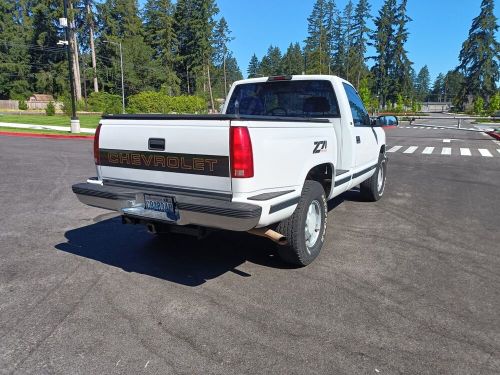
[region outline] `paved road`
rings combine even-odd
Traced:
[[[419,146],[414,153],[391,152],[387,190],[383,200],[374,204],[358,201],[358,194],[352,191],[331,203],[329,233],[323,253],[309,268],[289,269],[275,257],[272,243],[246,234],[220,233],[200,242],[189,238],[166,243],[150,235],[141,227],[123,226],[104,211],[79,204],[71,192],[70,185],[94,174],[90,141],[15,138],[0,136],[0,187],[2,213],[0,220],[0,373],[112,374],[116,373],[189,374],[199,373],[368,374],[500,374],[500,250],[499,157],[421,154],[421,146],[440,146],[440,139],[462,138],[460,145],[493,149],[497,146],[486,137],[435,130],[397,129],[388,131],[390,146]]]

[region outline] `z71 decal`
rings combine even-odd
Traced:
[[[325,152],[327,149],[327,142],[326,140],[324,141],[315,141],[314,143],[315,147],[313,151],[313,154],[316,154],[321,152]]]

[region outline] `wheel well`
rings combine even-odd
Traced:
[[[326,163],[322,164],[316,166],[309,171],[307,175],[306,180],[311,180],[319,182],[323,187],[326,197],[328,197],[330,193],[332,188],[333,171],[334,167],[330,164]]]

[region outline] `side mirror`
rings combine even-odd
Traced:
[[[373,126],[381,127],[386,126],[398,126],[398,118],[395,116],[391,115],[387,115],[385,116],[380,116],[373,120],[372,125]]]

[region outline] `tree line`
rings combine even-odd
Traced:
[[[224,97],[231,83],[243,77],[237,63],[227,44],[233,39],[229,27],[225,19],[219,15],[219,10],[214,0],[178,0],[174,3],[169,0],[147,0],[141,10],[137,0],[106,0],[99,2],[92,0],[67,0],[72,31],[69,42],[73,52],[73,65],[76,96],[79,101],[89,93],[101,91],[117,94],[121,93],[120,55],[119,46],[121,42],[126,96],[133,95],[143,91],[160,91],[170,95],[201,95],[215,108],[215,98]],[[68,69],[64,46],[57,43],[65,38],[64,29],[58,21],[63,15],[63,0],[0,0],[0,99],[25,99],[33,92],[53,93],[57,98],[69,94]]]
[[[276,46],[271,45],[261,60],[254,53],[246,70],[249,77],[285,74],[335,74],[353,83],[368,106],[373,110],[381,108],[399,110],[412,108],[415,112],[423,101],[453,102],[457,109],[464,109],[474,101],[475,106],[488,109],[492,112],[500,99],[497,84],[500,78],[499,61],[500,47],[495,35],[499,28],[494,13],[494,0],[482,0],[479,15],[473,20],[468,39],[464,42],[459,55],[459,65],[448,72],[439,74],[432,84],[428,65],[416,72],[405,48],[409,36],[408,23],[413,20],[407,13],[407,0],[385,0],[377,15],[372,18],[369,0],[348,1],[343,9],[339,9],[335,0],[316,0],[308,20],[308,34],[302,45],[298,42],[291,43],[284,53]],[[374,52],[373,56],[366,55],[369,46]],[[370,19],[375,27],[370,29]],[[477,106],[476,101],[484,103]]]
[[[418,109],[418,103],[425,101],[453,101],[456,107],[463,109],[467,104],[485,108],[500,100],[498,92],[500,47],[496,37],[498,26],[494,11],[494,0],[482,0],[479,15],[473,19],[469,34],[459,54],[459,64],[455,69],[438,75],[432,84],[427,65],[416,72],[406,50],[409,35],[408,25],[412,20],[407,11],[408,0],[386,0],[374,17],[369,0],[349,0],[342,10],[334,0],[315,0],[312,11],[307,19],[308,31],[304,42],[291,42],[284,53],[276,46],[271,45],[260,60],[254,53],[247,69],[248,77],[288,74],[335,74],[353,83],[369,107],[396,109],[409,108]],[[229,46],[232,39],[230,28],[213,0],[147,0],[141,10],[137,0],[67,0],[72,31],[69,39],[73,52],[74,87],[78,99],[99,91],[116,94],[121,93],[119,43],[122,47],[126,97],[144,91],[157,91],[172,96],[183,94],[203,96],[214,109],[216,98],[224,98],[231,83],[243,77]],[[0,0],[0,99],[25,99],[33,92],[52,93],[58,98],[69,94],[68,69],[64,46],[57,44],[66,37],[58,19],[62,16],[63,0]]]

